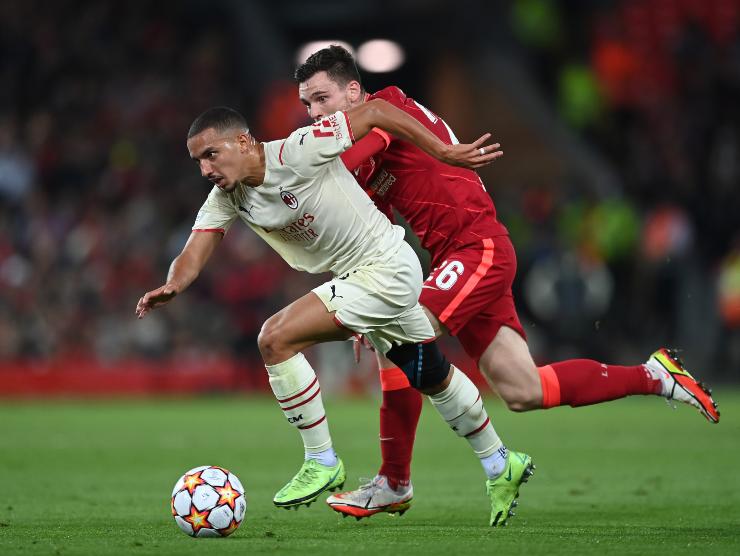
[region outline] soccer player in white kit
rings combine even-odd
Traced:
[[[207,110],[193,122],[188,134],[187,148],[205,176],[215,185],[202,207],[185,247],[171,265],[164,285],[143,295],[135,309],[139,318],[183,291],[194,281],[224,234],[238,217],[247,224],[295,269],[315,273],[331,271],[335,277],[281,310],[265,322],[257,339],[273,391],[289,423],[299,430],[304,444],[305,460],[299,472],[274,497],[275,506],[289,508],[312,503],[322,492],[342,487],[345,479],[344,465],[333,449],[317,377],[301,351],[316,343],[347,339],[359,333],[407,373],[413,386],[436,399],[435,407],[454,430],[471,431],[466,437],[475,451],[497,449],[501,443],[492,428],[476,388],[450,388],[451,367],[434,344],[434,332],[418,301],[423,278],[418,258],[403,239],[403,229],[390,223],[362,190],[337,156],[352,145],[355,136],[361,137],[376,127],[409,141],[443,162],[477,169],[501,155],[497,144],[484,146],[488,133],[472,144],[446,145],[416,120],[380,99],[334,115],[292,133],[287,139],[265,143],[256,142],[239,112],[223,107]]]

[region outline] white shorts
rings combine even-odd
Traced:
[[[313,289],[329,311],[334,313],[339,324],[358,334],[363,334],[380,353],[385,354],[395,345],[428,341],[436,335],[418,300],[421,290],[423,275],[417,256],[407,243],[403,242],[396,254],[385,263],[358,268],[335,278]]]

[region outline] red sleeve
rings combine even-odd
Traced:
[[[340,155],[342,160],[349,171],[354,171],[363,162],[378,153],[385,150],[390,142],[388,135],[380,130],[373,130],[357,142],[349,149],[345,151]]]

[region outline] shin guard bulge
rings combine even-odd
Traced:
[[[479,458],[488,457],[502,446],[502,442],[495,431],[492,425],[482,402],[481,396],[477,388],[467,376],[453,366],[453,375],[449,385],[444,391],[428,397],[431,402],[457,435],[466,438]]]
[[[382,392],[382,404],[380,410],[380,441],[382,464],[378,474],[386,477],[391,488],[396,489],[409,483],[410,479],[410,468],[416,430],[422,407],[422,396],[418,391],[411,387],[406,375],[397,367],[380,369],[380,381]]]
[[[303,440],[305,451],[311,453],[321,452],[331,447],[332,443],[327,422],[318,379],[314,371],[302,353],[298,353],[290,359],[275,365],[266,365],[271,388],[288,422],[298,429]]]
[[[564,405],[575,407],[594,404],[622,398],[631,395],[640,395],[659,394],[661,386],[660,380],[654,379],[644,365],[628,366],[609,365],[586,359],[574,359],[550,364],[538,368],[543,392],[543,409]]]

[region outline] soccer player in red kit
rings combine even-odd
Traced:
[[[708,390],[692,378],[673,351],[662,348],[653,353],[646,363],[629,366],[610,365],[587,359],[568,360],[537,367],[530,354],[525,335],[517,315],[511,289],[516,270],[516,256],[505,226],[498,220],[493,202],[476,172],[442,164],[410,144],[379,131],[372,132],[343,154],[345,164],[377,205],[390,218],[394,207],[407,221],[431,257],[432,272],[424,283],[420,299],[438,336],[445,332],[457,337],[490,384],[513,412],[569,405],[573,407],[594,404],[633,395],[656,395],[685,402],[698,409],[711,422],[719,422],[719,411]],[[411,499],[410,464],[416,428],[421,409],[421,395],[410,386],[405,374],[387,360],[379,356],[380,378],[383,395],[380,424],[382,464],[377,476],[361,489],[329,497],[327,501],[334,510],[358,517],[407,509]],[[446,143],[454,144],[458,141],[444,120],[393,86],[369,95],[364,91],[352,55],[337,45],[315,52],[295,73],[300,98],[314,120],[378,97],[409,113]],[[488,477],[487,488],[492,503],[491,525],[503,525],[512,510],[501,516],[497,497],[501,485],[525,482],[527,473],[512,477],[498,475],[481,459]],[[512,461],[525,455],[509,452],[503,456]]]

